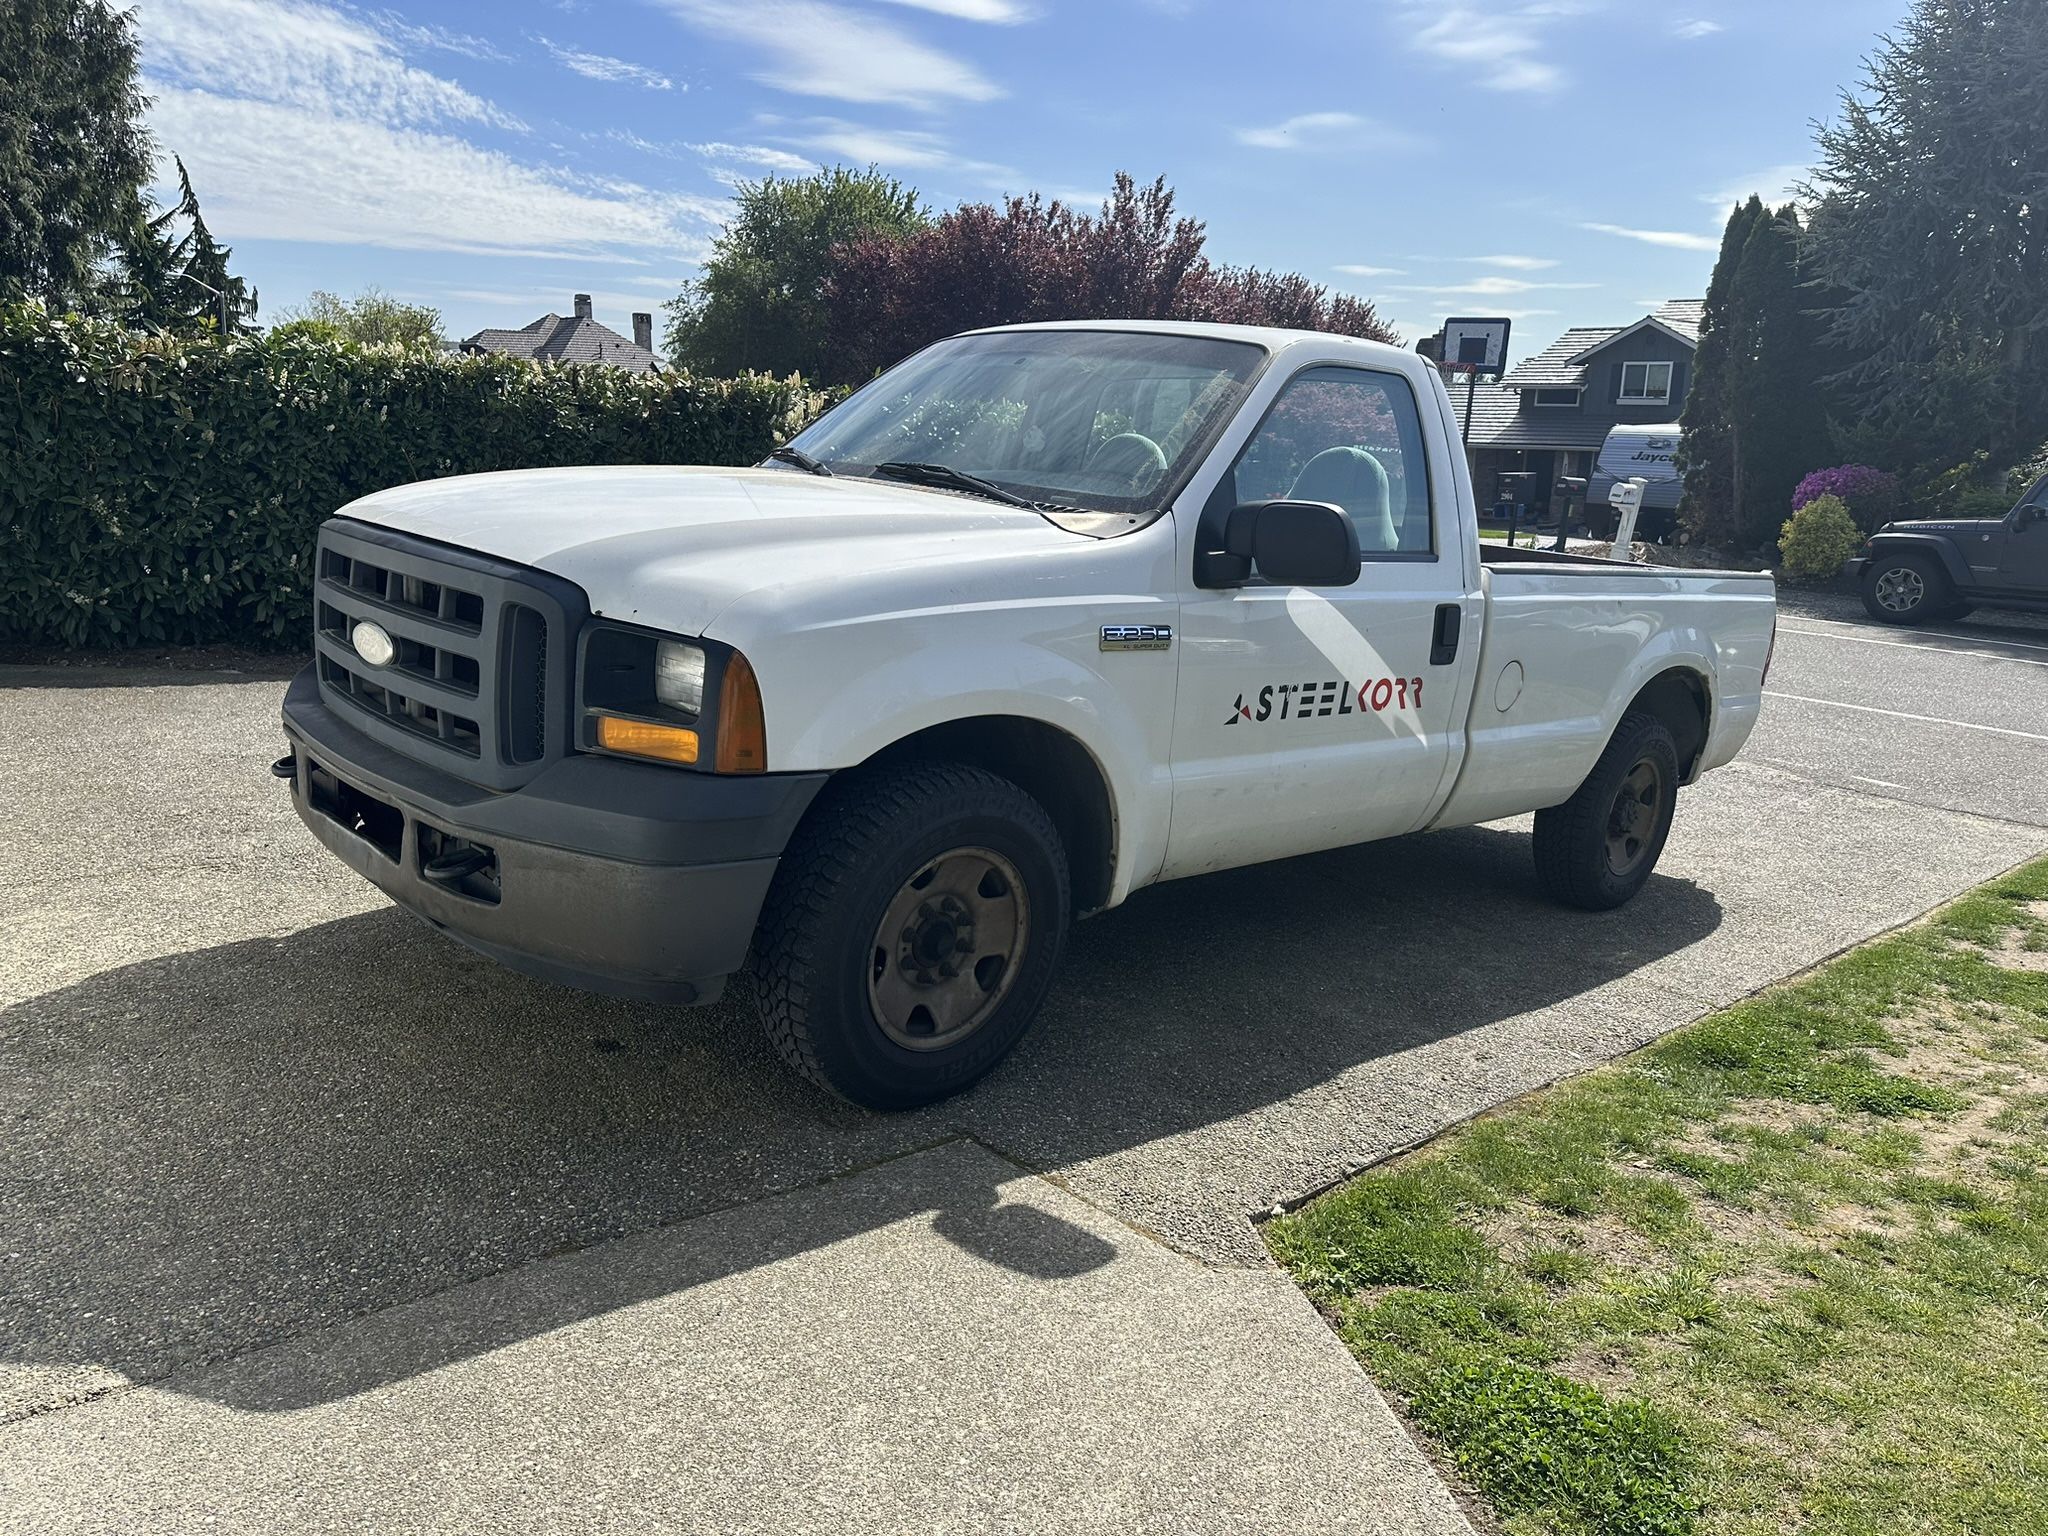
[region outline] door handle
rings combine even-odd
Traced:
[[[1447,665],[1454,661],[1461,633],[1462,611],[1461,605],[1455,603],[1439,604],[1435,610],[1433,634],[1429,661],[1431,665]]]

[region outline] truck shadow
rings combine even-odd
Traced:
[[[457,1320],[383,1331],[375,1353],[312,1331],[530,1264],[878,1164],[965,1135],[1051,1171],[1247,1116],[1376,1061],[1561,1003],[1707,937],[1722,919],[1710,893],[1660,876],[1625,913],[1563,914],[1535,896],[1524,833],[1474,828],[1167,885],[1077,929],[1063,981],[1021,1056],[963,1099],[908,1116],[872,1116],[795,1084],[771,1055],[742,997],[689,1013],[580,995],[510,975],[391,909],[130,966],[19,1004],[0,1015],[0,1122],[7,1127],[0,1187],[0,1419],[69,1401],[111,1372],[252,1411],[300,1408],[415,1375],[606,1311],[914,1218],[991,1263],[1054,1281],[1108,1263],[1112,1248],[1081,1228],[999,1200],[999,1184],[935,1212],[912,1180],[852,1180],[847,1200],[805,1202],[813,1215],[743,1253],[721,1251],[714,1222],[682,1263],[567,1266]],[[252,1370],[189,1369],[293,1337],[301,1342]]]

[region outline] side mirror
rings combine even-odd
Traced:
[[[2022,531],[2048,517],[2048,507],[2040,504],[2030,504],[2019,507],[2016,511],[2014,519],[2015,531]]]
[[[1226,527],[1225,552],[1273,583],[1303,586],[1346,586],[1356,581],[1362,566],[1356,528],[1349,516],[1333,504],[1321,502],[1274,500],[1239,505],[1231,512]]]

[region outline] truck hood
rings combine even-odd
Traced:
[[[677,633],[701,634],[735,599],[764,587],[854,581],[868,574],[930,568],[934,583],[943,587],[947,570],[995,559],[1017,559],[1097,541],[1055,527],[1035,511],[881,480],[821,477],[795,471],[652,466],[530,470],[444,478],[389,489],[351,503],[339,515],[545,570],[581,586],[596,613]]]
[[[1981,532],[1999,526],[2003,519],[1934,519],[1890,522],[1879,529],[1879,533],[1912,533],[1916,534]]]

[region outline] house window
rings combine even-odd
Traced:
[[[1667,362],[1629,362],[1623,364],[1618,403],[1665,404],[1670,400],[1673,363]]]
[[[1579,388],[1555,387],[1535,389],[1529,392],[1531,405],[1538,407],[1560,407],[1575,408],[1580,405],[1582,392]]]

